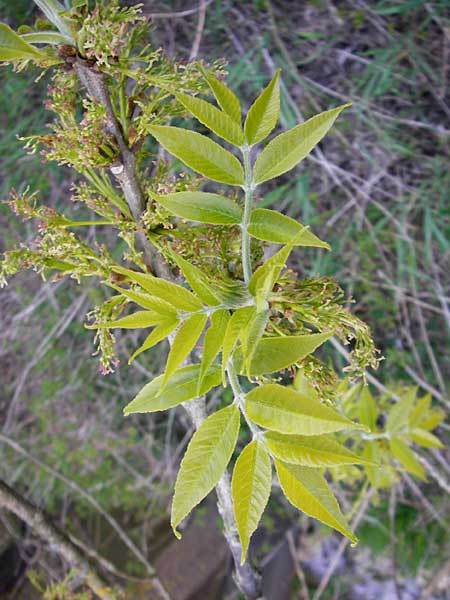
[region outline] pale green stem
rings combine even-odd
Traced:
[[[242,223],[241,221],[242,241],[242,247],[241,251],[244,279],[245,283],[249,283],[252,274],[251,251],[250,236],[248,232],[248,227],[250,223],[252,208],[254,186],[252,168],[250,158],[250,147],[246,144],[244,144],[241,149],[243,156],[245,178],[243,187],[245,194],[245,202]]]

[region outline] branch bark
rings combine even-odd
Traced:
[[[72,568],[77,569],[88,587],[102,600],[117,600],[118,595],[95,569],[91,562],[87,560],[82,552],[69,538],[66,534],[62,531],[37,507],[21,496],[4,482],[0,479],[0,505],[16,515],[48,543],[56,548],[58,552]]]
[[[138,176],[135,156],[126,143],[120,126],[115,115],[106,83],[102,74],[82,59],[78,59],[74,66],[75,71],[91,97],[95,98],[105,106],[111,130],[117,141],[121,157],[121,163],[122,169],[114,167],[114,173],[121,187],[128,205],[135,221],[139,224],[142,212],[145,207],[145,200]],[[240,565],[241,549],[234,513],[229,473],[225,472],[218,484],[216,490],[218,500],[217,505],[224,524],[224,535],[230,548],[235,568],[235,581],[242,594],[249,600],[263,600],[261,589],[261,577],[251,566],[248,562]],[[144,237],[143,243],[155,274],[164,279],[171,280],[175,279],[167,265],[143,233]],[[207,416],[204,397],[185,402],[184,407],[196,429],[203,423]]]

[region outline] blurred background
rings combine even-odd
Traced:
[[[371,389],[374,396],[416,385],[418,396],[430,392],[434,406],[448,411],[450,292],[450,150],[450,2],[415,0],[277,0],[182,2],[144,2],[144,12],[154,20],[153,46],[162,46],[170,57],[186,60],[195,54],[208,62],[225,57],[230,84],[247,108],[278,67],[282,68],[282,128],[287,128],[335,104],[353,102],[319,149],[290,176],[268,185],[261,206],[272,206],[309,226],[333,247],[333,253],[310,249],[298,251],[292,264],[302,277],[317,274],[335,277],[356,303],[351,309],[368,323],[384,360],[372,376]],[[75,281],[46,282],[30,271],[14,278],[0,294],[0,477],[46,510],[63,529],[74,533],[122,571],[120,583],[133,589],[129,598],[153,598],[149,587],[134,580],[144,577],[146,567],[136,553],[151,560],[163,582],[170,582],[173,600],[237,599],[228,554],[212,500],[198,508],[181,542],[175,542],[168,525],[171,493],[180,458],[192,432],[181,408],[157,417],[122,417],[122,409],[146,381],[161,371],[160,349],[146,354],[127,368],[125,356],[137,345],[137,332],[119,332],[116,337],[122,361],[114,374],[101,377],[93,350],[93,333],[84,329],[85,315],[105,294],[94,280],[80,292]],[[358,488],[342,491],[345,510],[354,509],[360,545],[347,548],[339,536],[305,518],[273,495],[251,553],[262,568],[267,600],[369,599],[450,599],[450,451],[434,450],[422,453],[429,478],[424,482],[404,473],[390,489],[358,498]],[[37,72],[13,73],[10,68],[0,68],[0,198],[6,199],[11,188],[37,190],[45,203],[70,212],[69,199],[74,173],[26,154],[18,137],[43,131],[50,116],[43,107],[48,77],[34,83]],[[68,576],[67,566],[50,547],[8,514],[0,512],[0,598],[23,600],[38,598],[89,598],[71,585],[51,586]],[[35,237],[35,223],[17,220],[7,206],[0,205],[0,251]],[[30,0],[0,1],[0,19],[13,27],[34,21],[38,13]],[[435,433],[448,446],[450,427],[444,422]],[[346,366],[345,356],[336,348],[332,359],[338,370]]]

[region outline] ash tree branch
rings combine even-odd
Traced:
[[[136,158],[124,139],[121,127],[115,115],[110,96],[103,74],[80,58],[74,63],[74,68],[81,82],[86,88],[90,96],[98,100],[105,107],[112,133],[116,138],[121,158],[121,165],[113,171],[121,187],[128,205],[135,221],[139,224],[142,212],[145,208],[145,199],[137,172]],[[227,470],[216,487],[218,509],[224,524],[224,534],[232,555],[235,569],[234,577],[238,587],[247,600],[263,600],[261,583],[261,577],[251,566],[248,561],[241,566],[240,562],[242,547],[239,538],[233,508],[230,477]],[[165,262],[143,233],[141,239],[147,256],[156,275],[164,279],[175,281],[174,276]],[[204,397],[185,402],[183,405],[196,429],[203,423],[207,416]]]

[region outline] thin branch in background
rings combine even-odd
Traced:
[[[300,584],[300,600],[310,600],[310,596],[306,579],[297,550],[292,530],[288,530],[286,533],[286,536],[288,543],[289,550],[293,561],[296,574]]]
[[[0,507],[5,508],[14,514],[25,523],[45,541],[51,544],[71,567],[76,569],[87,586],[102,600],[116,600],[119,595],[110,587],[108,583],[95,569],[93,565],[85,558],[85,554],[52,522],[44,512],[21,496],[0,479]]]
[[[193,61],[197,58],[204,29],[206,16],[206,11],[207,5],[205,0],[200,0],[199,5],[198,14],[199,12],[197,26],[195,36],[189,58],[189,62]]]
[[[187,9],[183,11],[175,12],[154,12],[148,14],[151,19],[162,19],[183,18],[187,16],[193,15],[200,11],[202,8],[201,4],[204,4],[205,8],[214,2],[214,0],[204,0],[204,2],[199,4],[199,6],[191,9]]]

